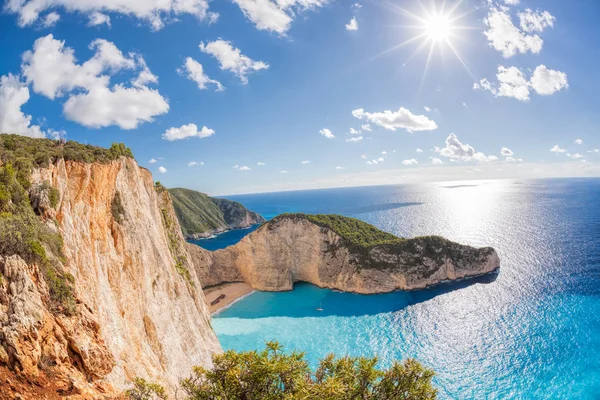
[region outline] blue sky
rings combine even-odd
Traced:
[[[243,193],[341,186],[470,179],[599,175],[600,145],[597,94],[600,84],[597,69],[600,53],[597,44],[600,4],[593,0],[579,0],[576,7],[560,0],[531,1],[517,0],[447,2],[442,12],[442,2],[416,1],[270,0],[205,1],[79,0],[7,0],[0,18],[0,130],[34,136],[55,136],[105,146],[120,140],[132,148],[139,163],[152,171],[155,178],[170,187],[187,187],[215,194]],[[428,64],[427,59],[432,42],[435,46]]]

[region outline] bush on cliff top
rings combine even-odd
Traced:
[[[263,351],[236,352],[231,350],[213,357],[213,368],[194,367],[192,376],[180,382],[187,400],[210,400],[225,399],[236,400],[251,399],[290,400],[299,399],[344,400],[354,399],[371,400],[431,400],[436,398],[436,391],[431,382],[434,372],[412,359],[394,363],[390,368],[381,370],[377,368],[378,359],[365,357],[347,357],[337,358],[332,354],[321,360],[315,372],[310,369],[303,353],[285,353],[277,342],[269,342]],[[164,388],[136,379],[133,389],[127,392],[131,399],[140,400],[165,399]]]

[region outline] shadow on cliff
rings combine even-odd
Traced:
[[[221,318],[233,317],[247,319],[277,317],[290,317],[294,318],[340,316],[346,317],[370,315],[393,312],[430,300],[440,295],[466,288],[476,283],[485,284],[494,282],[497,277],[496,273],[490,274],[461,281],[444,283],[431,288],[414,291],[398,291],[390,293],[367,295],[348,293],[327,289],[322,289],[305,282],[295,283],[294,290],[287,292],[255,292],[245,300],[220,314]],[[316,310],[321,307],[322,311]]]

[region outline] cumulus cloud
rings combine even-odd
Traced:
[[[431,156],[432,164],[436,165],[443,164],[442,160],[438,158],[432,157]]]
[[[373,130],[372,129],[370,125],[371,124],[365,124],[361,125],[361,130],[369,132]]]
[[[355,16],[349,22],[349,23],[345,25],[345,29],[349,31],[357,31],[358,29],[358,23]]]
[[[479,83],[475,83],[473,87],[476,90],[480,89],[488,91],[497,97],[511,97],[522,101],[526,101],[530,99],[530,91],[532,90],[540,95],[550,95],[563,89],[568,88],[567,75],[563,72],[549,69],[544,65],[538,65],[529,80],[523,71],[516,67],[510,67],[498,66],[497,82],[493,83],[484,78]]]
[[[579,138],[575,140],[574,143],[574,144],[581,145],[583,142],[583,140]]]
[[[183,125],[180,127],[173,127],[168,129],[163,133],[162,138],[169,141],[173,141],[178,140],[196,137],[201,139],[212,136],[216,132],[212,129],[208,128],[204,125],[199,131],[196,124],[190,123],[191,124]]]
[[[241,166],[237,168],[239,171],[247,171],[251,170],[251,168],[245,165]]]
[[[557,145],[556,145],[550,149],[551,152],[558,153],[565,153],[566,151],[566,149],[561,148]]]
[[[115,125],[125,129],[135,129],[140,123],[153,121],[154,117],[166,113],[169,109],[168,103],[157,90],[148,88],[145,84],[157,82],[157,78],[152,74],[141,56],[133,53],[126,56],[111,42],[101,39],[94,40],[89,47],[94,51],[93,57],[80,65],[76,61],[73,49],[66,47],[64,41],[57,40],[50,34],[35,41],[33,49],[23,54],[22,72],[28,83],[32,84],[33,90],[51,99],[69,95],[62,108],[66,117],[83,125],[96,128]],[[139,75],[131,81],[131,87],[121,84],[110,86],[110,76],[122,70],[139,71]]]
[[[151,165],[152,164],[159,162],[157,161],[159,160],[153,158],[148,161]]]
[[[110,16],[101,12],[97,11],[90,13],[89,16],[88,26],[97,26],[105,24],[109,27],[111,27],[111,21]]]
[[[367,158],[366,154],[362,154],[360,157],[363,159],[366,159]]]
[[[429,112],[433,111],[432,110],[430,107],[424,106],[425,111]]]
[[[584,157],[584,156],[578,153],[573,154],[567,153],[567,156],[572,158],[575,159],[580,159]]]
[[[521,22],[521,26],[526,28],[526,30],[520,29],[514,25],[508,10],[504,8],[491,7],[486,18],[483,20],[488,29],[484,33],[490,46],[501,53],[506,58],[511,57],[518,53],[525,53],[530,52],[537,55],[541,50],[543,45],[543,40],[536,34],[528,34],[527,32],[535,31],[540,32],[547,26],[552,26],[554,19],[548,12],[531,12],[531,10],[527,10],[519,15]],[[550,17],[552,23],[547,23]]]
[[[336,166],[336,170],[342,170],[346,168],[342,166]]]
[[[20,134],[21,135],[39,138],[45,136],[40,127],[41,126],[31,124],[32,117],[22,112],[21,107],[29,100],[30,96],[29,90],[25,83],[20,80],[18,76],[10,74],[0,77],[0,132]]]
[[[331,139],[335,138],[334,134],[329,129],[325,128],[319,131],[320,134],[329,139]]]
[[[168,171],[165,167],[161,166],[158,167],[158,172],[162,173],[163,174],[168,172]]]
[[[385,161],[386,160],[382,157],[378,157],[380,158],[376,159],[377,162],[381,162],[380,163]]]
[[[191,167],[200,165],[201,166],[205,164],[202,162],[192,161],[188,163],[189,164],[187,165]]]
[[[417,153],[421,153],[424,151],[422,149],[418,148],[416,150]]]
[[[417,160],[415,159],[405,159],[407,160],[403,160],[402,163],[404,165],[414,165],[418,164]]]
[[[488,156],[481,152],[477,152],[471,145],[462,143],[454,133],[451,133],[446,139],[444,148],[435,147],[434,150],[442,156],[449,158],[453,161],[461,160],[462,161],[476,161],[483,162],[494,161],[498,159],[496,156],[490,155]]]
[[[41,14],[50,9],[60,8],[65,11],[87,15],[90,20],[95,13],[106,12],[116,13],[137,18],[146,22],[155,30],[161,29],[164,25],[165,21],[176,20],[178,15],[189,14],[201,19],[213,23],[219,15],[209,11],[208,0],[148,0],[144,1],[136,0],[96,0],[92,1],[70,0],[54,0],[50,1],[38,0],[11,0],[6,3],[5,11],[18,15],[18,22],[20,26],[30,26],[39,19]]]
[[[501,151],[501,155],[504,156],[512,156],[514,154],[512,150],[506,147],[502,147]]]
[[[521,29],[526,32],[541,32],[547,27],[553,27],[556,20],[557,19],[547,11],[539,11],[541,10],[533,11],[531,9],[527,9],[523,12],[518,13],[520,24]]]
[[[243,12],[246,17],[255,24],[256,28],[260,30],[265,30],[277,33],[284,37],[290,27],[294,17],[300,12],[308,10],[312,10],[324,6],[329,0],[233,0]]]
[[[356,142],[364,140],[362,136],[354,136],[356,137],[352,137],[345,140],[348,142]]]
[[[187,78],[195,82],[200,90],[208,89],[209,85],[213,85],[215,87],[215,91],[222,91],[226,88],[218,81],[210,78],[205,73],[202,65],[198,62],[190,57],[187,57],[183,66],[177,70],[181,74],[187,76]]]
[[[301,161],[301,164],[308,164],[311,162],[308,160],[305,160]]]
[[[227,70],[235,74],[241,81],[244,85],[248,83],[248,75],[261,70],[270,68],[268,64],[262,61],[256,61],[242,54],[240,50],[232,46],[231,42],[219,38],[218,40],[206,43],[202,42],[200,43],[199,47],[201,51],[212,56],[217,59],[222,70]]]
[[[399,128],[405,129],[409,132],[433,130],[438,128],[435,122],[424,115],[415,115],[408,110],[402,107],[401,107],[396,111],[386,110],[382,112],[378,112],[372,113],[364,111],[364,109],[356,109],[352,111],[352,115],[356,118],[363,120],[364,119],[376,125],[382,126],[383,128],[394,131]]]
[[[351,135],[360,135],[361,133],[361,131],[359,130],[353,129],[355,128],[350,128],[349,133]]]
[[[259,162],[258,161],[257,166],[264,166],[267,164],[263,162]]]
[[[49,28],[54,26],[60,20],[60,16],[58,13],[54,12],[49,12],[45,17],[42,22],[42,26],[45,28]]]

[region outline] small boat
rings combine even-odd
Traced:
[[[315,309],[317,310],[315,311],[323,311],[322,305],[322,301],[320,304],[320,307]]]

